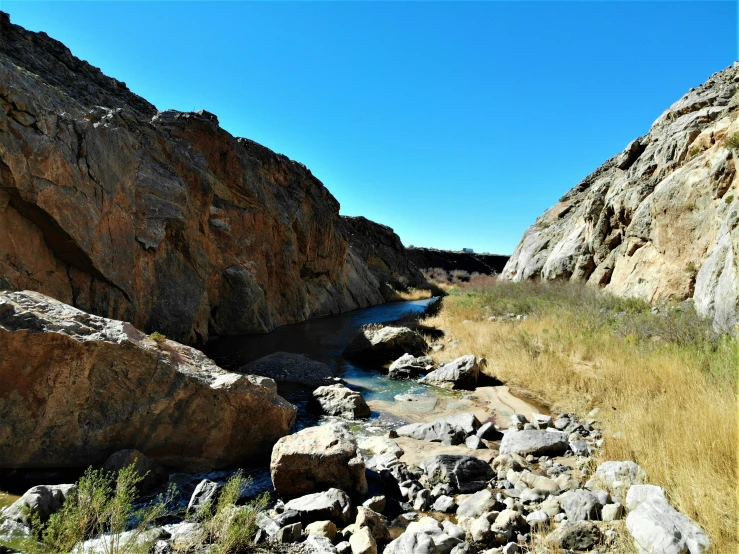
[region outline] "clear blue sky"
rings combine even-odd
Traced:
[[[267,3],[124,2],[48,3],[0,0],[0,9],[9,12],[13,22],[63,41],[77,55],[124,82],[161,109],[206,109],[217,114],[223,127],[235,135],[248,137],[307,165],[340,201],[343,214],[363,216],[393,226],[406,244],[509,253],[535,218],[596,167],[642,133],[674,100],[737,58],[737,8],[735,2],[289,2]]]

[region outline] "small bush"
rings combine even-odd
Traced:
[[[739,148],[739,132],[735,132],[735,133],[729,136],[727,136],[725,143],[726,147],[731,149],[735,149]]]
[[[148,552],[155,541],[154,537],[147,536],[146,532],[153,522],[167,514],[172,491],[165,497],[160,497],[154,502],[141,508],[134,507],[138,497],[136,486],[145,477],[139,475],[133,464],[117,472],[117,476],[103,470],[88,469],[68,497],[60,511],[51,516],[45,524],[41,524],[36,516],[31,520],[32,536],[24,547],[24,551],[33,554],[55,554],[69,552],[77,545],[88,539],[104,534],[109,535],[95,551],[101,550],[106,554],[142,554]],[[120,534],[128,530],[132,532],[123,538]],[[78,546],[76,553],[85,554]]]
[[[727,195],[724,200],[726,204],[730,204],[732,203],[734,199],[734,195]]]
[[[164,343],[166,341],[167,337],[163,334],[159,332],[153,332],[150,336],[156,343],[160,345]]]
[[[696,146],[690,150],[689,155],[691,158],[697,155],[701,152],[701,149],[700,148]]]

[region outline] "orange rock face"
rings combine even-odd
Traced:
[[[66,47],[43,34],[30,33],[14,25],[2,13],[0,27],[0,288],[37,290],[92,313],[132,322],[137,328],[161,332],[179,341],[200,344],[213,335],[265,332],[284,324],[383,302],[379,282],[361,258],[350,253],[337,201],[306,167],[249,140],[236,138],[220,128],[216,117],[208,113],[157,112],[156,108],[95,68],[73,57]]]
[[[210,469],[238,463],[257,455],[269,453],[275,441],[290,431],[297,409],[276,393],[273,387],[263,386],[264,378],[225,372],[197,350],[169,340],[155,341],[128,323],[94,316],[35,292],[0,292],[0,467],[79,467],[102,464],[115,451],[133,448],[167,466],[191,470]]]

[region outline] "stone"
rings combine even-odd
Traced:
[[[386,504],[386,497],[383,495],[378,495],[370,498],[364,501],[362,505],[376,512],[381,513],[385,510]]]
[[[586,457],[590,455],[590,449],[588,443],[582,440],[574,440],[569,443],[570,449],[575,456],[584,456]]]
[[[351,535],[349,541],[351,548],[352,554],[377,554],[377,544],[369,528],[365,527],[359,529]]]
[[[358,440],[358,447],[362,450],[366,451],[373,455],[386,454],[391,454],[394,456],[399,457],[403,455],[404,451],[397,443],[389,438],[380,436],[370,436]]]
[[[375,540],[381,542],[385,542],[389,538],[388,523],[387,519],[385,517],[369,508],[360,505],[357,510],[357,515],[355,525],[359,528],[365,527],[369,528]]]
[[[352,420],[366,418],[370,416],[371,410],[360,393],[349,388],[341,384],[319,387],[313,391],[313,399],[323,413],[330,415],[337,416]]]
[[[502,554],[518,554],[520,551],[518,545],[514,542],[509,542],[502,548],[501,553]]]
[[[602,509],[601,517],[603,521],[616,521],[621,519],[623,514],[623,506],[619,503],[605,504]]]
[[[367,492],[364,461],[357,449],[357,444],[353,435],[346,426],[336,423],[326,425],[309,427],[279,440],[273,448],[270,467],[271,477],[276,491],[282,498],[292,498],[333,487],[361,496]]]
[[[302,524],[300,522],[288,525],[287,525],[279,529],[274,538],[277,543],[285,544],[290,543],[300,542],[302,538]]]
[[[494,537],[491,524],[487,517],[481,516],[473,520],[469,526],[469,530],[470,536],[475,543],[480,543],[484,544],[489,542]]]
[[[445,483],[449,485],[454,492],[465,493],[471,493],[485,488],[488,482],[495,477],[493,470],[487,463],[474,457],[442,454],[427,459],[422,462],[421,467],[424,471],[431,484]]]
[[[602,535],[599,528],[594,522],[588,521],[573,522],[567,521],[560,524],[558,528],[547,536],[547,541],[559,548],[575,550],[588,550],[600,543]]]
[[[435,370],[430,372],[419,381],[426,383],[449,388],[460,389],[474,389],[477,384],[480,371],[478,362],[474,355],[466,355],[442,366]]]
[[[142,479],[137,485],[138,492],[147,493],[158,487],[168,480],[168,472],[157,463],[147,457],[142,453],[134,449],[127,449],[116,452],[107,459],[103,465],[103,469],[109,472],[117,472],[129,466],[134,465],[134,469],[138,475]]]
[[[404,354],[390,365],[388,376],[391,379],[412,379],[433,369],[433,360],[427,356],[416,357],[409,354]]]
[[[437,548],[430,536],[422,532],[412,532],[406,531],[396,539],[387,544],[384,550],[384,554],[437,554]]]
[[[596,495],[589,491],[582,489],[570,491],[563,495],[560,503],[569,521],[573,522],[599,519],[601,506]]]
[[[552,418],[551,416],[539,413],[532,413],[532,422],[537,428],[541,429],[545,429],[552,425]]]
[[[621,502],[624,502],[628,491],[631,486],[644,484],[648,481],[645,473],[638,464],[632,461],[607,461],[600,464],[597,468],[595,473],[595,477],[614,498]]]
[[[351,506],[351,501],[348,495],[344,491],[333,488],[328,490],[317,493],[313,493],[297,498],[291,500],[284,505],[287,512],[293,510],[298,513],[302,523],[307,524],[317,521],[330,520],[340,524],[348,522],[350,518]]]
[[[685,554],[701,554],[708,551],[710,547],[710,541],[706,534],[691,520],[676,510],[665,500],[658,498],[652,498],[642,502],[633,510],[629,513],[626,519],[626,527],[633,538],[638,551],[642,553]]]
[[[469,449],[474,450],[483,449],[487,449],[486,445],[482,441],[480,438],[475,435],[471,435],[465,440],[465,444]]]
[[[273,537],[279,530],[283,525],[281,525],[273,519],[268,516],[265,512],[259,512],[256,517],[256,524],[259,529],[264,531],[269,537]]]
[[[479,438],[491,441],[501,440],[504,434],[497,430],[495,426],[492,422],[488,422],[481,425],[476,434]]]
[[[446,513],[454,513],[457,507],[457,505],[453,497],[444,495],[437,498],[434,502],[432,509],[439,512]]]
[[[413,438],[417,440],[423,440],[431,442],[440,442],[446,445],[455,445],[463,443],[465,439],[465,435],[462,430],[449,424],[443,420],[438,420],[431,423],[413,423],[402,426],[396,429],[399,436]]]
[[[307,525],[304,530],[308,534],[312,534],[328,538],[331,542],[334,540],[337,534],[337,527],[332,521],[326,520],[316,521]]]
[[[215,509],[218,497],[223,487],[220,484],[210,480],[204,479],[198,483],[191,497],[187,506],[187,511],[199,512],[206,508]]]
[[[498,502],[490,489],[485,488],[469,496],[460,502],[456,512],[458,517],[467,517],[476,518],[494,509]]]
[[[182,522],[181,523],[164,526],[164,528],[170,535],[169,539],[170,543],[175,550],[186,550],[190,548],[194,545],[198,545],[202,543],[205,535],[205,530],[201,522]]]
[[[276,352],[246,364],[239,369],[240,373],[259,375],[273,380],[277,383],[288,383],[300,385],[312,389],[323,386],[329,386],[335,384],[335,377],[332,370],[327,364],[309,359],[306,355],[282,352]]]
[[[542,526],[547,524],[549,521],[549,516],[546,511],[540,510],[535,510],[527,515],[525,518],[530,527]]]
[[[662,500],[667,501],[665,490],[661,487],[654,485],[648,485],[634,485],[628,488],[625,501],[626,508],[630,511],[635,510],[639,504],[648,500]]]
[[[736,246],[739,242],[739,197],[731,193],[735,177],[734,158],[736,151],[725,146],[725,139],[737,129],[735,106],[739,92],[735,81],[739,68],[728,67],[712,77],[702,86],[690,91],[671,106],[655,121],[647,134],[632,141],[621,154],[607,161],[568,192],[526,231],[502,273],[500,278],[516,281],[533,279],[578,281],[600,286],[610,293],[627,297],[637,297],[655,304],[691,299],[698,314],[709,317],[717,330],[732,331],[739,320],[739,260]]]
[[[7,440],[0,441],[0,467],[41,468],[75,466],[101,465],[115,451],[134,448],[162,465],[190,470],[207,470],[235,464],[268,450],[276,439],[286,434],[295,420],[296,408],[271,390],[253,383],[248,376],[224,371],[195,349],[170,341],[157,342],[127,323],[91,315],[35,292],[0,292],[0,381],[14,386],[0,389],[0,417]],[[218,417],[193,417],[201,413],[218,413]]]
[[[416,495],[414,501],[414,510],[419,511],[426,511],[430,506],[430,500],[431,494],[430,490],[426,489],[421,489]]]
[[[350,541],[341,541],[343,542],[339,542],[336,546],[336,549],[338,554],[350,554],[351,552],[351,546],[349,542]]]
[[[562,511],[559,498],[554,496],[550,496],[542,502],[539,509],[545,512],[552,518],[558,514]]]
[[[40,485],[33,487],[27,491],[17,500],[1,513],[4,518],[24,524],[29,524],[28,513],[29,510],[36,513],[42,523],[46,522],[49,517],[61,509],[68,496],[77,488],[72,484],[64,484],[62,485]]]
[[[495,532],[504,532],[508,531],[519,532],[526,532],[530,527],[520,512],[510,509],[505,509],[499,513],[492,526],[492,530]]]
[[[540,456],[544,455],[551,456],[558,456],[564,454],[569,447],[566,433],[557,431],[537,430],[526,430],[516,431],[510,430],[505,433],[501,443],[500,454],[517,454],[520,456]]]
[[[310,554],[338,554],[338,549],[332,544],[332,540],[325,536],[314,533],[309,533],[305,542],[302,544],[303,550],[306,550]],[[348,542],[349,552],[351,552],[351,548]]]
[[[73,549],[71,554],[108,554],[115,551],[124,552],[141,552],[144,548],[148,552],[151,544],[159,542],[159,539],[170,534],[160,527],[154,527],[141,532],[133,531],[129,531],[113,534],[104,534],[77,544]],[[172,552],[171,546],[169,552]],[[168,552],[165,548],[164,552]]]
[[[493,461],[491,465],[495,471],[505,473],[510,469],[514,471],[520,471],[528,465],[525,459],[517,454],[499,454]]]
[[[364,329],[358,333],[341,354],[347,359],[359,363],[380,365],[396,359],[405,354],[410,354],[414,356],[423,356],[428,346],[422,336],[406,327],[387,327],[376,329]]]

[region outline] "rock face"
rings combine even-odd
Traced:
[[[202,344],[211,336],[269,331],[276,326],[383,302],[382,286],[360,255],[351,250],[337,201],[306,167],[247,139],[236,138],[220,128],[216,115],[160,110],[96,68],[74,57],[65,46],[42,33],[32,33],[12,24],[4,12],[0,20],[0,289],[36,290],[91,313],[130,322],[148,332],[158,331],[178,341]],[[372,256],[373,271],[385,258],[406,255],[399,241]],[[398,275],[411,266],[397,266],[391,261],[385,263]]]
[[[224,371],[198,351],[168,340],[157,342],[128,323],[93,316],[35,292],[0,292],[0,390],[0,467],[77,467],[102,464],[115,451],[132,448],[165,465],[195,469],[225,466],[269,450],[274,442],[290,430],[297,409],[270,389],[255,384],[253,377]]]
[[[736,156],[739,151],[728,144],[726,139],[739,131],[739,67],[734,66],[715,74],[705,83],[689,92],[660,116],[646,135],[635,140],[620,154],[609,160],[564,196],[528,229],[504,269],[503,277],[517,281],[533,278],[578,280],[601,286],[616,294],[640,297],[649,301],[693,298],[697,311],[712,318],[717,328],[729,329],[736,324],[739,311],[739,189],[736,176]]]
[[[430,248],[410,247],[406,250],[408,258],[418,269],[426,269],[439,268],[449,272],[459,270],[471,273],[492,274],[501,272],[510,256],[491,254],[484,254],[460,251],[447,251]]]
[[[333,488],[338,488],[350,494],[364,495],[367,491],[367,483],[365,475],[365,465],[353,434],[343,425],[335,423],[316,427],[309,427],[297,433],[284,437],[277,442],[273,448],[270,468],[273,484],[278,494],[284,498],[292,498]]]

